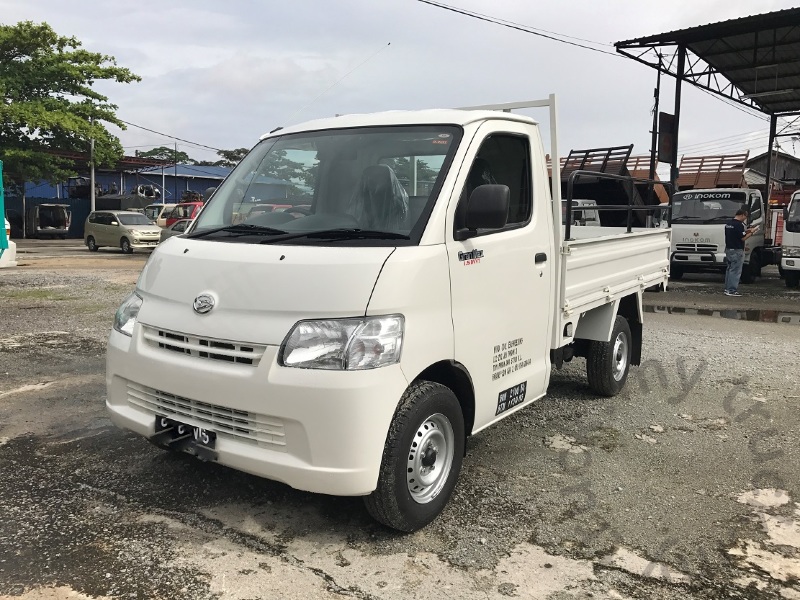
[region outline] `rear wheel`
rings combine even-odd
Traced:
[[[465,437],[463,415],[457,398],[450,389],[440,384],[426,381],[417,381],[406,390],[396,410],[387,436],[376,490],[364,499],[367,510],[377,521],[400,531],[413,532],[433,521],[441,512],[448,501],[456,484],[462,463]]]
[[[598,394],[609,397],[617,395],[624,387],[629,371],[632,349],[632,338],[630,328],[626,318],[617,315],[609,342],[591,341],[587,358],[587,377],[590,388]]]
[[[120,247],[123,253],[127,254],[131,254],[133,251],[133,249],[131,245],[129,240],[125,237],[123,237],[120,243]]]
[[[88,236],[86,242],[87,247],[90,251],[95,252],[98,250],[98,247],[95,240],[92,236]]]
[[[787,288],[797,288],[800,284],[800,271],[785,271],[785,280]]]

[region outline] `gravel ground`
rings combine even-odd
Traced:
[[[131,288],[146,257],[109,254],[86,261],[22,254],[24,267],[0,271],[0,512],[0,598],[428,598],[546,598],[554,600],[601,598],[677,599],[682,598],[800,599],[800,375],[796,366],[799,326],[688,314],[647,314],[644,365],[633,370],[623,393],[611,400],[593,397],[586,386],[582,359],[553,374],[549,396],[471,439],[458,487],[444,514],[427,529],[402,536],[371,522],[359,499],[316,496],[182,455],[166,453],[111,425],[104,412],[104,347],[114,310]],[[666,293],[646,295],[647,305],[735,311],[797,312],[797,299],[768,274],[745,298],[729,299],[717,293],[715,276],[689,276]]]

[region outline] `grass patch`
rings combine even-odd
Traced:
[[[74,298],[55,290],[41,289],[31,289],[27,290],[10,290],[0,293],[0,297],[12,300],[23,300],[66,301]]]

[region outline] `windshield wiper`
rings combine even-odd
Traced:
[[[235,225],[231,225],[193,232],[186,235],[185,237],[192,238],[197,238],[220,232],[227,232],[235,234],[247,235],[251,234],[258,235],[278,235],[288,233],[282,230],[269,227],[251,224],[242,223]]]
[[[263,240],[259,243],[265,244],[274,243],[278,243],[289,240],[301,238],[337,240],[362,239],[394,239],[411,240],[410,236],[394,232],[386,231],[358,229],[356,228],[338,228],[334,229],[306,232]]]

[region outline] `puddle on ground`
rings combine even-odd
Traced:
[[[662,306],[645,306],[644,311],[648,313],[675,314],[681,314],[719,317],[736,320],[742,320],[758,322],[791,324],[796,325],[800,325],[800,313],[791,313],[772,310],[744,310],[722,309],[700,309],[680,307]]]

